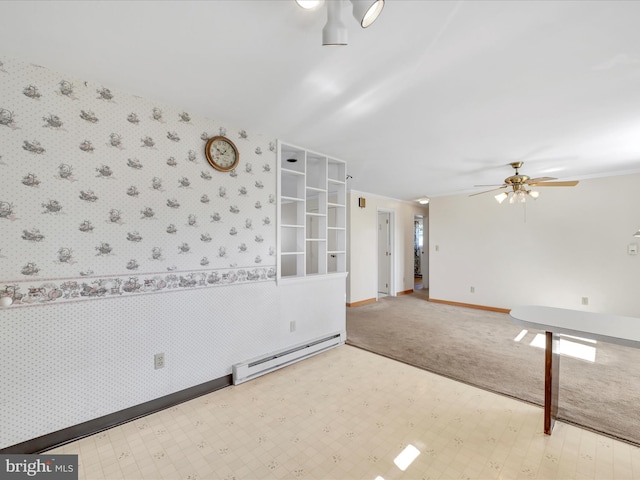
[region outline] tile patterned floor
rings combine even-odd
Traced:
[[[542,433],[542,409],[462,384],[349,346],[342,346],[241,385],[219,391],[64,446],[50,452],[79,454],[80,479],[179,479],[183,480],[246,479],[623,479],[640,478],[640,448],[558,422],[551,437]],[[421,452],[404,472],[397,467],[393,460],[410,444]]]

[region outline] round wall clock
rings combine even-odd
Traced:
[[[224,172],[233,170],[237,165],[239,161],[239,154],[236,147],[232,141],[223,136],[215,136],[208,140],[205,147],[205,154],[208,161],[211,166],[216,169]]]

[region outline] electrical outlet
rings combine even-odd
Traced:
[[[292,333],[296,331],[296,322],[294,321],[290,321],[290,332]]]
[[[164,353],[158,353],[154,355],[154,366],[155,370],[164,368],[165,364],[165,358]]]
[[[435,245],[435,251],[438,252],[439,252],[439,245]]]
[[[589,304],[589,300],[588,297],[582,297],[581,301],[582,305],[587,305]]]
[[[470,288],[470,293],[475,293],[475,288],[476,287],[472,286]]]

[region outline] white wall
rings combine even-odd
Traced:
[[[5,447],[102,416],[230,374],[233,364],[334,332],[345,332],[344,279],[336,277],[278,286],[273,282],[172,292],[13,309],[0,309],[0,323],[3,333],[0,337],[0,422],[0,449]],[[165,369],[154,370],[153,355],[160,352],[165,354]],[[296,332],[290,332],[290,321],[296,321]]]
[[[396,293],[414,289],[414,215],[423,215],[427,221],[428,209],[419,205],[357,191],[349,191],[348,196],[348,262],[347,303],[354,303],[377,298],[377,214],[379,209],[395,212],[395,225],[393,236],[395,267],[393,275]],[[358,207],[358,197],[366,197],[366,208]]]
[[[0,135],[0,293],[17,288],[20,295],[14,304],[0,311],[0,449],[231,374],[233,364],[326,335],[345,332],[345,280],[342,275],[275,284],[276,194],[275,140],[205,118],[185,118],[178,107],[160,105],[114,90],[112,99],[97,98],[103,87],[3,56],[3,80],[0,84],[0,108],[4,109]],[[209,167],[202,151],[207,138],[222,132],[235,141],[240,151],[240,164],[236,172],[218,172]],[[153,354],[165,353],[166,368],[154,371]],[[63,210],[47,213],[43,203],[58,200]],[[118,133],[124,141],[118,148],[109,144],[110,132]],[[96,253],[96,246],[107,242],[114,248],[110,254]],[[51,114],[59,117],[63,126],[43,126]],[[111,209],[122,211],[123,221],[113,222],[108,218]],[[74,86],[73,94],[60,92],[62,78]],[[95,172],[104,164],[115,172],[108,178]],[[73,166],[70,177],[59,175],[62,163]],[[77,226],[87,218],[95,229],[82,232]],[[148,206],[157,213],[152,219],[144,218],[140,211]],[[22,179],[31,172],[41,181],[26,185]],[[80,112],[92,110],[98,120],[86,121]],[[61,259],[58,251],[67,246],[73,256]],[[163,189],[151,188],[154,177],[162,178]],[[78,147],[86,139],[96,148],[86,151]],[[143,239],[131,242],[127,233],[137,231]],[[80,192],[92,190],[97,198],[83,199]],[[130,185],[138,187],[139,195],[131,196],[126,192]],[[163,111],[162,119],[152,118],[155,107]],[[146,146],[140,139],[153,137],[154,146]],[[197,224],[188,224],[188,215],[197,215]],[[151,255],[155,246],[163,252],[157,259]],[[37,141],[44,150],[24,147]],[[189,177],[190,186],[178,182],[182,177]],[[175,196],[180,208],[167,204]],[[134,158],[140,161],[141,168],[132,168]],[[169,224],[177,226],[177,232],[166,231]],[[295,333],[290,331],[290,321],[296,321]],[[131,114],[136,112],[139,122],[131,122]],[[168,138],[174,129],[180,140]],[[175,157],[177,164],[169,165],[168,158]],[[190,251],[178,248],[188,242]]]
[[[430,298],[503,308],[510,308],[524,304],[536,304],[600,312],[607,312],[640,317],[640,256],[627,255],[627,244],[640,242],[633,235],[640,225],[640,174],[583,180],[578,186],[570,188],[540,188],[540,199],[526,203],[526,210],[522,205],[498,204],[491,194],[470,197],[461,195],[433,198],[430,203]],[[588,307],[581,304],[582,296],[590,298]],[[470,293],[471,286],[475,287],[475,293]]]

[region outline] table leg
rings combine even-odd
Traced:
[[[557,415],[558,405],[559,371],[559,363],[560,359],[559,350],[559,335],[547,330],[546,335],[545,362],[545,392],[544,415],[544,434],[551,435]]]

